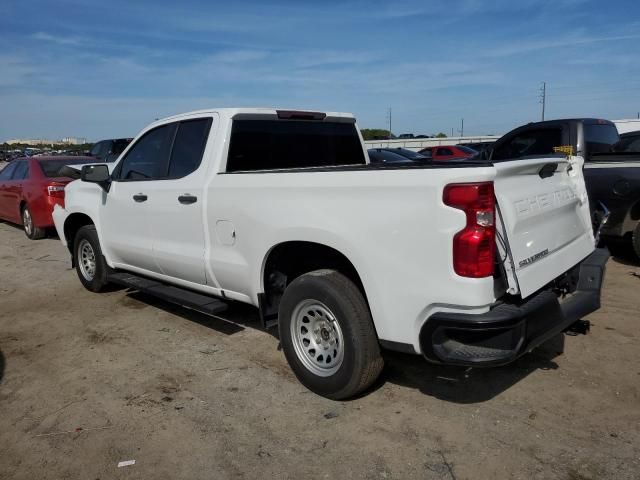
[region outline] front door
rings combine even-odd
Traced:
[[[119,162],[113,173],[110,191],[104,195],[104,205],[101,211],[101,232],[108,255],[113,262],[125,267],[133,267],[156,273],[161,273],[154,257],[153,248],[153,234],[151,228],[150,215],[154,214],[157,204],[156,194],[159,184],[163,183],[177,124],[169,124],[160,126],[145,133],[128,152],[126,156]]]

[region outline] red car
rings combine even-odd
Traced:
[[[458,145],[448,145],[444,146],[426,147],[418,152],[436,161],[471,158],[479,154],[477,151],[467,147]]]
[[[60,169],[66,165],[74,164],[95,163],[96,158],[75,156],[69,157],[56,157],[40,156],[20,158],[13,161],[0,171],[0,219],[22,225],[28,238],[33,239],[43,238],[46,233],[46,229],[53,226],[52,213],[55,203],[64,206],[64,186],[73,179],[60,175]]]

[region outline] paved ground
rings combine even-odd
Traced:
[[[15,227],[0,223],[0,367],[4,366],[0,389],[0,479],[187,479],[260,478],[483,479],[487,478],[564,479],[640,478],[640,279],[630,274],[640,268],[618,259],[610,260],[603,309],[591,316],[592,334],[564,339],[557,339],[505,368],[469,371],[431,366],[418,357],[390,354],[380,383],[364,397],[348,402],[332,402],[309,393],[293,377],[273,335],[256,329],[257,315],[251,308],[236,307],[225,316],[239,325],[211,318],[121,290],[103,294],[85,292],[70,265],[67,252],[55,238],[31,242]],[[118,468],[117,462],[136,459],[136,465]]]

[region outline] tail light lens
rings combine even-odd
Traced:
[[[479,278],[492,276],[494,271],[495,243],[495,205],[494,188],[492,182],[475,183],[451,184],[445,187],[443,195],[443,202],[447,205],[464,211],[466,215],[466,227],[455,235],[453,241],[453,263],[454,271],[459,275],[464,277]]]
[[[46,188],[48,196],[58,198],[64,199],[64,190],[65,184],[57,183],[49,183]]]

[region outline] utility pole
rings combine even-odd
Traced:
[[[392,109],[390,106],[388,109],[387,117],[388,115],[389,133],[389,139],[391,139],[392,133]]]
[[[454,135],[454,129],[452,126],[451,131],[451,137],[455,136]]]
[[[546,120],[545,119],[546,96],[546,82],[542,82],[542,86],[540,90],[541,91],[540,96],[540,102],[542,105],[542,121]]]
[[[461,129],[459,130],[460,136],[460,137],[464,137],[464,118],[462,118],[461,121]]]

